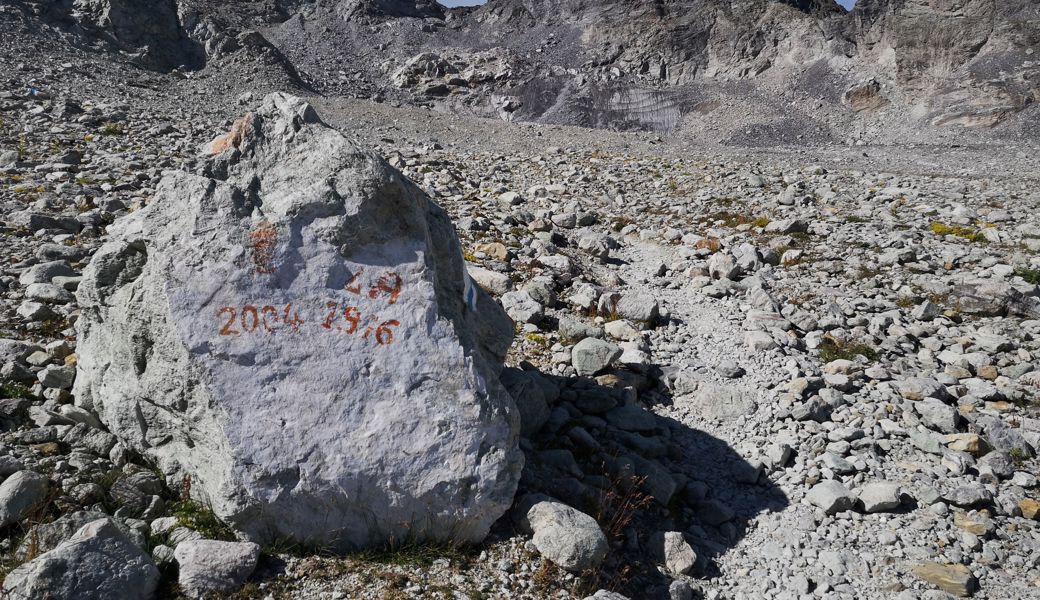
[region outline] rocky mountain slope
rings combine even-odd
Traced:
[[[831,0],[757,0],[735,3],[687,0],[649,2],[493,0],[475,9],[445,9],[433,1],[375,0],[222,3],[166,0],[147,23],[138,16],[149,12],[133,0],[63,5],[17,2],[29,27],[44,27],[98,47],[118,48],[139,64],[158,70],[212,68],[235,57],[281,70],[288,81],[324,94],[372,98],[500,119],[683,133],[702,142],[733,144],[907,142],[1035,137],[1040,66],[1033,54],[1040,39],[1040,8],[1029,0],[971,0],[937,3],[920,0],[863,0],[849,13]]]

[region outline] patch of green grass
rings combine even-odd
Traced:
[[[880,268],[872,266],[863,265],[858,268],[856,278],[859,280],[864,280],[872,278],[878,275],[882,272]]]
[[[916,303],[915,299],[911,296],[900,296],[895,302],[898,307],[907,309],[914,307]]]
[[[851,215],[846,218],[846,223],[851,223],[856,224],[869,222],[867,218],[861,217],[857,215]]]
[[[61,332],[68,328],[69,324],[67,320],[63,318],[47,319],[40,322],[39,332],[47,337],[54,338],[62,337]]]
[[[986,241],[979,232],[974,228],[966,226],[950,225],[939,222],[933,222],[930,227],[931,231],[937,235],[946,236],[950,235],[964,239],[970,242],[980,242],[984,243]]]
[[[1019,268],[1015,270],[1015,274],[1023,279],[1027,282],[1034,285],[1040,285],[1040,269]]]
[[[352,553],[348,556],[356,560],[387,565],[429,567],[435,560],[446,559],[452,563],[466,563],[471,559],[474,553],[472,548],[455,544],[446,544],[424,543],[413,541],[408,541],[397,544],[389,544],[383,548],[363,550]]]
[[[110,136],[116,136],[124,134],[123,126],[118,123],[109,122],[111,123],[105,123],[102,128],[102,134]]]
[[[1022,448],[1018,447],[1014,447],[1010,449],[1009,454],[1012,460],[1016,465],[1020,465],[1024,463],[1027,457],[1025,453]]]
[[[526,340],[535,344],[539,346],[544,349],[548,348],[550,345],[549,340],[543,335],[536,333],[531,332],[526,334],[525,337]]]
[[[208,539],[231,541],[236,539],[233,531],[216,517],[212,510],[193,500],[183,500],[174,504],[173,513],[177,518],[180,525],[187,527],[198,532]]]
[[[841,359],[850,360],[854,360],[856,356],[862,356],[871,361],[877,361],[879,357],[878,352],[872,347],[866,344],[857,342],[839,342],[830,338],[825,338],[819,349],[819,357],[822,362],[827,363]]]
[[[9,399],[15,399],[19,398],[30,399],[33,397],[29,388],[23,385],[16,383],[2,382],[0,385],[0,398]]]

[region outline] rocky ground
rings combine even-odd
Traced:
[[[0,418],[0,517],[7,570],[45,554],[76,560],[72,533],[121,552],[134,575],[172,598],[215,590],[262,598],[583,598],[603,589],[633,598],[943,598],[947,593],[985,598],[1030,598],[1040,590],[1040,510],[1035,451],[1040,448],[1040,204],[1035,155],[1029,148],[828,148],[794,151],[689,149],[681,139],[474,120],[360,102],[314,99],[322,117],[376,149],[452,214],[474,280],[497,297],[518,326],[505,383],[522,410],[527,464],[516,506],[480,548],[424,548],[407,545],[339,558],[312,548],[212,545],[232,536],[178,481],[171,481],[125,448],[70,394],[76,371],[75,288],[109,224],[149,202],[164,169],[196,169],[200,148],[260,99],[220,95],[227,81],[164,81],[142,89],[67,86],[62,67],[41,75],[25,64],[0,92]],[[109,514],[115,527],[79,528]],[[19,586],[46,578],[20,570]]]

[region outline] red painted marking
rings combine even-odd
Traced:
[[[358,280],[364,272],[364,268],[360,268],[351,278],[345,285],[344,289],[349,292],[357,295],[361,295],[360,283],[359,285]]]
[[[222,315],[229,315],[227,321],[221,329],[219,334],[222,336],[238,335],[238,331],[232,329],[238,311],[234,308],[229,306],[225,306],[220,308],[217,313],[218,317]]]
[[[375,299],[381,293],[389,294],[388,304],[395,304],[402,290],[403,281],[400,276],[394,272],[388,272],[379,278],[368,294],[370,299]]]

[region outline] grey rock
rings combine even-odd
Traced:
[[[621,348],[613,343],[595,338],[584,338],[571,349],[572,365],[579,375],[594,375],[610,367],[622,354]]]
[[[621,317],[645,327],[654,325],[658,319],[659,313],[659,305],[656,299],[644,294],[638,294],[628,293],[622,295],[617,304],[616,310]]]
[[[500,296],[512,290],[513,284],[511,280],[507,275],[472,265],[467,265],[467,271],[469,275],[477,285],[489,292]]]
[[[0,484],[0,528],[19,522],[42,503],[46,498],[49,487],[48,477],[29,470],[22,470],[10,476]]]
[[[913,403],[914,409],[920,416],[923,423],[931,429],[944,433],[956,433],[959,429],[958,425],[962,420],[956,408],[945,404],[942,401],[930,398]]]
[[[855,505],[856,497],[840,482],[833,480],[826,480],[817,484],[806,494],[806,498],[811,504],[820,508],[830,515],[849,510]]]
[[[682,532],[670,531],[657,533],[651,540],[651,544],[658,558],[669,572],[676,575],[685,575],[691,573],[697,564],[698,557],[696,552],[686,540]]]
[[[504,368],[500,376],[500,380],[512,397],[520,414],[522,436],[530,436],[537,432],[549,418],[550,408],[542,387],[536,379],[539,375],[514,368]]]
[[[184,541],[175,548],[174,555],[179,567],[178,583],[185,594],[193,598],[200,598],[212,593],[221,594],[237,591],[245,582],[255,569],[261,548],[257,544],[248,542],[233,542],[209,540]]]
[[[607,538],[593,518],[573,508],[547,497],[541,496],[530,496],[520,500],[519,505],[521,512],[521,525],[524,529],[533,533],[532,541],[541,555],[567,571],[578,572],[597,567],[606,556],[608,549]]]
[[[945,399],[948,395],[944,386],[934,379],[921,377],[913,377],[896,382],[896,388],[902,397],[909,400],[922,400],[926,398],[930,398]]]
[[[72,387],[76,376],[76,367],[67,365],[49,365],[38,373],[38,379],[43,386],[48,388],[63,389],[68,389]]]
[[[858,495],[859,500],[865,513],[886,512],[894,510],[901,505],[901,489],[898,483],[879,481],[869,483],[861,488]]]
[[[35,283],[27,286],[25,293],[28,299],[48,304],[67,304],[73,301],[74,297],[70,292],[59,286],[49,283]]]
[[[511,319],[518,323],[523,324],[527,323],[536,324],[541,322],[544,316],[544,307],[540,304],[526,291],[520,291],[507,292],[501,296],[501,302],[504,309]]]
[[[740,276],[740,270],[736,263],[735,258],[730,254],[723,252],[718,252],[710,257],[707,262],[707,267],[709,275],[714,279],[720,279],[733,280]]]
[[[69,539],[54,549],[16,568],[8,574],[3,583],[4,592],[14,598],[45,598],[87,600],[106,600],[114,598],[149,600],[158,586],[159,572],[149,556],[122,533],[109,519],[105,518],[84,525]]]
[[[584,321],[567,316],[561,316],[558,323],[558,332],[563,339],[573,342],[577,342],[589,337],[602,337],[603,331],[597,327]]]
[[[254,542],[287,539],[344,550],[403,538],[476,543],[510,506],[522,465],[518,411],[496,378],[513,333],[507,315],[466,275],[461,249],[447,214],[382,160],[357,148],[347,137],[322,123],[309,104],[277,92],[208,149],[216,153],[203,164],[204,176],[169,171],[148,205],[108,227],[109,240],[93,256],[79,289],[77,405],[93,410],[128,449],[141,453],[174,479],[189,476],[193,492],[206,499],[215,513]]]
[[[35,525],[21,542],[16,551],[16,555],[24,559],[31,554],[35,556],[48,552],[67,540],[84,526],[100,519],[106,519],[107,515],[102,512],[94,510],[78,511],[64,515],[52,522]],[[134,540],[129,528],[122,526],[120,522],[113,520],[114,524],[132,541],[139,546],[143,547],[147,540],[142,536]]]
[[[984,487],[980,485],[963,485],[953,489],[942,495],[943,499],[948,503],[963,508],[977,508],[992,504],[993,498],[991,493]]]
[[[19,284],[26,286],[38,283],[51,283],[55,277],[64,276],[76,276],[77,274],[75,270],[71,268],[67,262],[63,260],[40,263],[29,268],[19,276]]]

